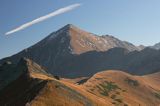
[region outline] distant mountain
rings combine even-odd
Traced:
[[[140,50],[146,49],[145,48],[147,47],[143,45],[140,45],[136,47]]]
[[[33,60],[39,64],[47,68],[47,71],[53,74],[54,75],[59,75],[65,77],[91,76],[97,72],[108,69],[116,69],[125,71],[134,74],[142,75],[157,72],[160,68],[160,51],[148,48],[146,48],[142,46],[137,47],[130,43],[123,41],[120,40],[112,36],[106,35],[102,36],[98,36],[80,29],[73,25],[69,24],[59,30],[55,32],[52,33],[44,39],[36,44],[24,50],[19,53],[7,58],[2,59],[0,62],[1,65],[4,61],[10,61],[14,63],[17,63],[21,57],[26,57]]]
[[[158,50],[160,49],[160,43],[158,43],[153,46],[150,47]]]

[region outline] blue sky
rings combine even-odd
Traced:
[[[50,33],[54,31],[69,23],[73,24],[81,28],[94,33],[102,35],[109,34],[114,36],[122,40],[128,41],[136,45],[141,45],[139,44],[148,45],[152,45],[156,43],[160,42],[160,29],[159,31],[160,25],[160,0],[0,0],[0,58],[12,55],[34,44],[39,41],[45,37]],[[12,34],[8,36],[3,35],[7,32],[25,23],[33,20],[39,17],[47,14],[55,10],[76,3],[81,3],[82,6],[74,10],[55,17],[49,19],[40,23],[34,25],[21,31]]]

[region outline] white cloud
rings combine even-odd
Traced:
[[[66,7],[62,8],[59,9],[51,13],[44,16],[42,16],[30,22],[24,24],[12,30],[5,33],[5,35],[8,35],[16,32],[24,29],[28,27],[33,25],[34,24],[38,23],[42,21],[47,20],[47,19],[61,14],[72,10],[80,6],[82,4],[72,4],[74,5],[70,5]]]

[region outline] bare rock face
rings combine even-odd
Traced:
[[[129,72],[133,74],[139,74],[141,75],[149,73],[156,72],[160,67],[159,51],[158,50],[150,49],[134,46],[133,44],[123,41],[120,40],[112,36],[108,35],[99,36],[88,32],[81,29],[73,25],[69,24],[62,28],[57,31],[52,33],[41,41],[34,45],[10,57],[0,60],[0,64],[1,64],[5,61],[10,61],[14,63],[17,63],[20,59],[21,57],[25,57],[30,59],[45,67],[47,71],[54,75],[62,76],[64,77],[68,77],[89,76],[94,74],[97,72],[108,69],[116,69],[123,70]]]

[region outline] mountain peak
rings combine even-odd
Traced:
[[[59,36],[63,37],[61,36],[65,37],[63,36],[69,36],[81,35],[83,33],[83,35],[87,35],[85,34],[84,33],[87,33],[88,35],[88,32],[83,30],[76,26],[72,24],[68,24],[64,26],[58,30],[50,34],[49,37],[46,38],[50,41],[51,40],[52,40],[57,37]],[[78,36],[80,37],[82,36]]]
[[[65,30],[66,32],[66,30],[75,29],[79,29],[79,28],[72,24],[68,24],[64,26],[57,31]]]
[[[71,76],[70,72],[64,71],[67,70],[65,69],[70,70],[69,66],[73,64],[67,64],[74,58],[78,58],[74,56],[76,55],[80,56],[87,55],[88,57],[88,53],[102,53],[106,52],[110,49],[115,48],[124,48],[130,51],[130,52],[138,49],[137,48],[137,47],[132,44],[120,40],[110,35],[100,36],[93,34],[75,26],[71,24],[67,24],[59,30],[52,33],[44,39],[36,44],[19,53],[18,54],[11,57],[13,62],[17,63],[21,57],[27,57],[28,57],[41,65],[46,67],[48,72],[50,72],[54,75]],[[41,71],[41,68],[34,63],[25,58],[22,58],[21,62],[19,63],[21,64],[25,63],[24,67],[25,66],[27,66],[27,68],[34,69],[31,67],[39,67]],[[9,58],[1,61],[0,62],[1,63],[5,60],[9,60]],[[64,68],[60,66],[62,66],[63,64]],[[78,63],[79,67],[81,63],[80,64]],[[64,64],[66,64],[66,68],[65,66]],[[86,71],[88,71],[87,68]],[[102,57],[97,57],[100,58]]]
[[[76,27],[76,26],[72,24],[68,24],[63,27],[73,28],[71,27]]]

